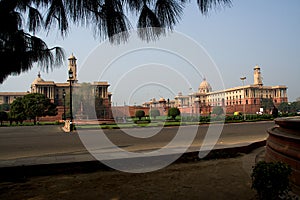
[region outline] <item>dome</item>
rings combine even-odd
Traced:
[[[159,102],[166,102],[166,101],[162,96],[159,100]]]
[[[41,82],[45,82],[44,81],[41,77],[40,73],[39,71],[38,76],[32,83],[33,85]]]
[[[254,68],[254,71],[256,69],[260,69],[260,68],[257,64]]]
[[[205,78],[204,78],[199,87],[198,90],[200,93],[207,93],[212,91],[212,87],[210,85],[206,80]]]
[[[70,57],[69,56],[68,60],[76,60],[75,55],[74,57],[73,52]]]

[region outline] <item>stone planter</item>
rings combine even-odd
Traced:
[[[293,187],[293,191],[299,195],[300,195],[300,117],[294,117],[290,118],[281,118],[275,119],[276,126],[269,129],[266,131],[270,134],[267,139],[265,160],[268,162],[275,162],[280,161],[289,164],[293,170],[290,179]]]

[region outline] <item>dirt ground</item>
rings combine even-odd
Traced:
[[[132,200],[141,199],[255,199],[255,191],[251,189],[251,180],[250,175],[252,166],[249,166],[249,160],[254,158],[249,154],[233,158],[193,162],[195,163],[180,163],[171,165],[168,167],[154,172],[137,174],[127,173],[116,171],[100,171],[89,173],[83,173],[79,174],[32,177],[23,182],[0,182],[0,199],[6,200],[13,199],[39,200],[52,199],[74,200],[93,199],[106,199],[111,200],[128,199]]]

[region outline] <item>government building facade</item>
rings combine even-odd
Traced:
[[[31,83],[30,91],[26,92],[0,92],[0,104],[11,104],[14,99],[18,98],[30,93],[39,93],[44,95],[51,100],[51,102],[56,104],[58,109],[58,115],[53,117],[47,116],[44,120],[61,120],[65,112],[69,112],[69,108],[66,102],[70,102],[70,100],[65,98],[70,98],[70,84],[71,84],[73,92],[83,84],[79,83],[77,79],[77,68],[76,57],[72,54],[68,59],[68,69],[69,73],[71,72],[67,81],[62,83],[58,83],[53,81],[49,81],[42,79],[41,75],[42,74],[38,73],[37,78]],[[110,86],[108,82],[92,82],[94,83],[89,83],[93,96],[101,100],[101,110],[101,119],[111,119],[111,93],[107,91]],[[84,107],[81,110],[82,113],[73,113],[73,118],[88,118],[88,116],[84,115]],[[40,120],[43,120],[41,117]]]
[[[111,107],[112,94],[108,90],[109,86],[109,82],[95,82],[89,83],[89,89],[95,99],[101,100],[101,106],[98,106],[97,115],[98,119],[108,120],[114,118],[127,117],[134,116],[137,109],[143,109],[148,116],[151,109],[158,109],[161,115],[167,115],[167,112],[170,107],[178,107],[183,115],[195,115],[193,114],[207,115],[211,113],[214,107],[221,106],[227,114],[232,114],[238,112],[249,114],[254,114],[260,112],[268,113],[268,110],[261,111],[262,102],[266,100],[273,103],[276,106],[283,102],[288,102],[287,93],[287,87],[283,85],[271,86],[265,86],[262,81],[261,70],[259,66],[255,66],[253,77],[254,79],[253,84],[240,86],[218,91],[214,91],[209,82],[205,78],[200,84],[197,91],[184,95],[180,92],[172,99],[167,99],[161,98],[157,100],[154,98],[147,102],[145,102],[140,106],[119,106]],[[54,117],[47,117],[43,120],[62,120],[65,112],[69,110],[68,104],[70,96],[70,83],[74,92],[85,83],[78,83],[77,76],[77,65],[75,56],[71,55],[68,59],[68,71],[72,73],[67,81],[63,83],[59,83],[52,81],[45,81],[39,73],[37,77],[31,84],[30,91],[24,92],[0,92],[0,104],[11,104],[15,98],[21,97],[29,93],[38,93],[43,94],[56,104],[58,109],[58,115]],[[86,102],[83,102],[78,110],[73,113],[73,119],[91,119],[85,113],[85,109]],[[94,103],[94,109],[97,109],[95,105]],[[241,80],[244,81],[244,76]]]
[[[211,113],[214,107],[219,106],[223,107],[227,114],[232,114],[235,112],[244,112],[248,114],[254,114],[262,111],[261,107],[264,100],[272,101],[275,106],[277,106],[283,102],[288,102],[287,93],[287,87],[283,85],[271,86],[264,86],[262,81],[261,70],[259,66],[254,66],[254,72],[253,77],[254,79],[253,84],[240,86],[227,89],[219,91],[214,91],[208,81],[205,78],[200,84],[198,90],[187,95],[183,95],[180,91],[174,100],[165,100],[163,97],[158,100],[153,99],[143,104],[143,107],[153,108],[157,108],[160,110],[164,110],[169,107],[178,107],[183,115],[189,115],[197,113],[205,115]],[[240,79],[244,81],[245,77]],[[267,110],[262,112],[268,112]]]

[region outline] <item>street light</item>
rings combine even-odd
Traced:
[[[70,131],[73,131],[73,121],[72,106],[72,86],[73,72],[71,68],[68,73],[69,73],[69,77],[70,85],[69,84],[70,88]]]
[[[66,94],[64,88],[63,91],[63,103],[64,109],[63,120],[66,120],[66,112],[65,99]]]
[[[244,82],[246,78],[247,77],[243,77],[239,78],[242,80],[243,85],[244,97],[243,110],[243,114],[244,122],[246,120],[245,109],[245,103],[246,105],[245,98],[245,93]]]

